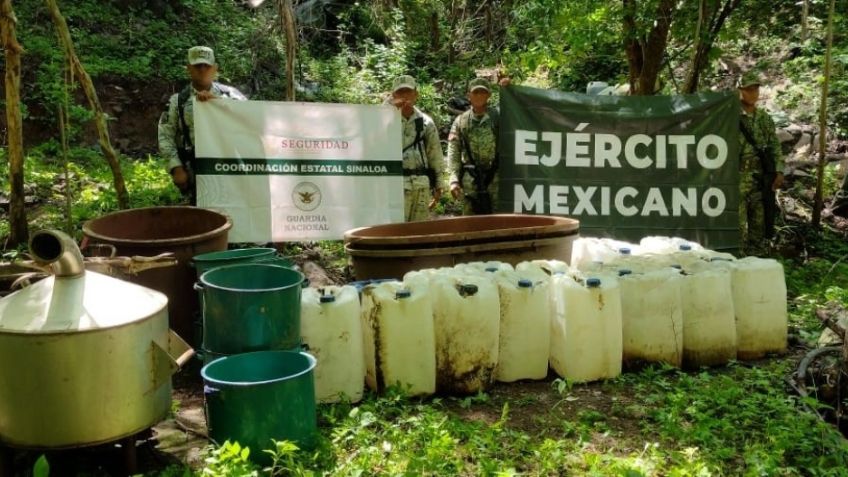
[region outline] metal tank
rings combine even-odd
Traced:
[[[20,448],[56,449],[94,445],[118,440],[135,434],[153,425],[166,416],[171,406],[171,377],[193,354],[193,350],[168,327],[167,298],[161,293],[85,269],[79,249],[70,237],[58,231],[40,231],[29,241],[33,258],[52,269],[53,275],[0,300],[0,444]]]

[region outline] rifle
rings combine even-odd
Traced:
[[[472,212],[477,215],[484,214],[492,214],[494,210],[491,195],[488,188],[493,181],[499,166],[499,155],[496,149],[494,160],[486,170],[482,171],[472,153],[469,140],[466,136],[467,132],[470,127],[470,115],[465,129],[466,133],[460,135],[460,141],[467,157],[470,163],[462,165],[459,180],[462,184],[463,177],[466,172],[471,175],[475,189],[475,195],[466,194],[465,199],[469,201],[471,206]],[[496,145],[497,143],[497,134],[498,130],[496,124],[498,117],[495,111],[489,112],[495,134]]]
[[[403,171],[405,176],[416,175],[425,175],[428,179],[429,184],[431,191],[438,186],[436,172],[433,166],[428,167],[427,160],[423,146],[424,136],[423,137],[424,125],[424,121],[423,117],[418,117],[414,119],[415,131],[416,133],[413,142],[409,145],[403,148],[402,152],[404,153],[411,148],[416,147],[419,153],[423,167]]]
[[[779,212],[775,192],[772,187],[777,174],[776,169],[776,159],[770,149],[758,145],[754,139],[753,134],[744,122],[740,121],[740,129],[747,142],[752,146],[758,158],[760,159],[763,172],[759,179],[759,186],[761,191],[764,210],[764,238],[771,239],[774,235],[775,218]]]
[[[476,215],[493,213],[493,207],[491,194],[488,190],[488,184],[490,184],[494,168],[490,168],[486,173],[482,173],[474,164],[466,164],[461,167],[460,184],[465,173],[471,174],[475,189],[475,194],[465,194],[465,199],[469,201],[471,206],[472,212]]]
[[[181,193],[189,199],[191,205],[196,205],[196,186],[195,177],[192,166],[195,159],[195,155],[194,146],[191,140],[189,129],[185,119],[184,109],[192,93],[191,85],[189,85],[181,91],[178,97],[177,108],[180,122],[182,137],[182,144],[177,149],[178,158],[186,172],[188,179],[185,189],[181,189]]]

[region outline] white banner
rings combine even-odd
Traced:
[[[217,210],[230,216],[234,224],[229,234],[229,242],[301,241],[308,240],[341,239],[345,231],[355,227],[403,221],[403,204],[400,115],[391,106],[216,100],[195,103],[195,123],[197,198],[198,206]]]

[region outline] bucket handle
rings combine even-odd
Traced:
[[[102,248],[108,250],[109,254],[104,258],[115,258],[117,251],[116,247],[114,245],[105,243],[91,243],[85,239],[84,244],[81,248],[84,252],[88,252],[95,248]]]
[[[205,316],[205,298],[204,293],[205,287],[199,282],[195,282],[193,285],[193,289],[198,292],[201,312],[201,323],[203,323],[203,316]]]
[[[153,368],[152,385],[153,392],[170,380],[171,376],[181,369],[194,356],[195,352],[180,336],[176,334],[173,330],[169,329],[167,349],[164,349],[161,345],[154,341],[152,343]]]

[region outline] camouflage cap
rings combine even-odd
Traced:
[[[215,65],[215,59],[213,50],[211,48],[204,46],[194,46],[188,50],[188,64],[191,65],[204,64],[211,65]]]
[[[737,81],[737,88],[741,89],[746,88],[753,86],[760,86],[763,82],[761,75],[757,71],[749,70],[740,76]]]
[[[417,84],[415,80],[412,76],[408,75],[402,75],[396,78],[395,78],[392,84],[392,93],[396,92],[402,89],[406,89],[417,90]]]
[[[481,89],[485,90],[486,92],[490,92],[490,88],[489,83],[485,78],[476,78],[471,80],[469,84],[468,91],[472,92],[476,90]]]

